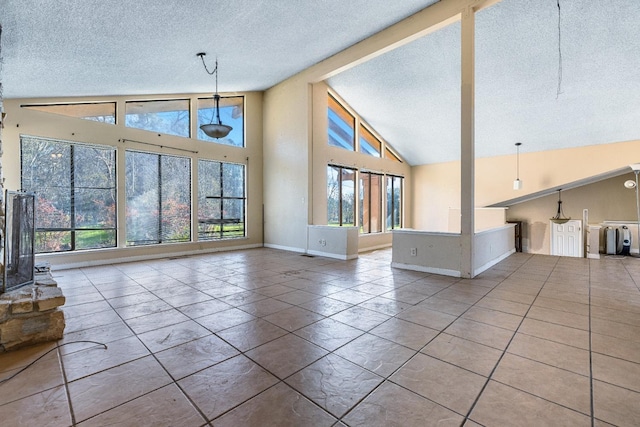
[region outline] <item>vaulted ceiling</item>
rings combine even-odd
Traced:
[[[436,2],[435,0],[405,0],[398,2],[375,0],[288,2],[245,0],[136,1],[78,0],[0,0],[2,32],[2,67],[0,76],[6,98],[205,92],[214,90],[211,77],[205,74],[195,53],[203,51],[220,62],[219,91],[264,90]],[[636,139],[640,138],[640,4],[637,0],[505,0],[476,14],[476,156],[483,157],[515,153],[514,142],[523,142],[521,152],[540,151]],[[460,24],[456,23],[330,78],[328,83],[411,164],[426,164],[459,159],[460,89]]]

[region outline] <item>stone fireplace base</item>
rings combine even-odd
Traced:
[[[64,313],[58,308],[65,304],[65,298],[61,290],[49,272],[35,274],[35,283],[8,292],[0,295],[0,353],[38,343],[58,340],[62,338],[65,325]]]

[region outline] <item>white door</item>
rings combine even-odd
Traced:
[[[582,220],[570,220],[563,224],[557,224],[550,221],[551,235],[551,255],[577,257],[583,257],[583,245]]]

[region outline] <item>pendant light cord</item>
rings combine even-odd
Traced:
[[[561,38],[561,13],[560,0],[557,0],[558,16],[558,84],[557,88],[556,101],[562,92],[562,61]]]

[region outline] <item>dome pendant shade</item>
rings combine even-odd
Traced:
[[[233,127],[219,123],[211,123],[209,124],[204,124],[200,126],[200,129],[208,136],[212,138],[221,138],[225,137],[229,134]]]

